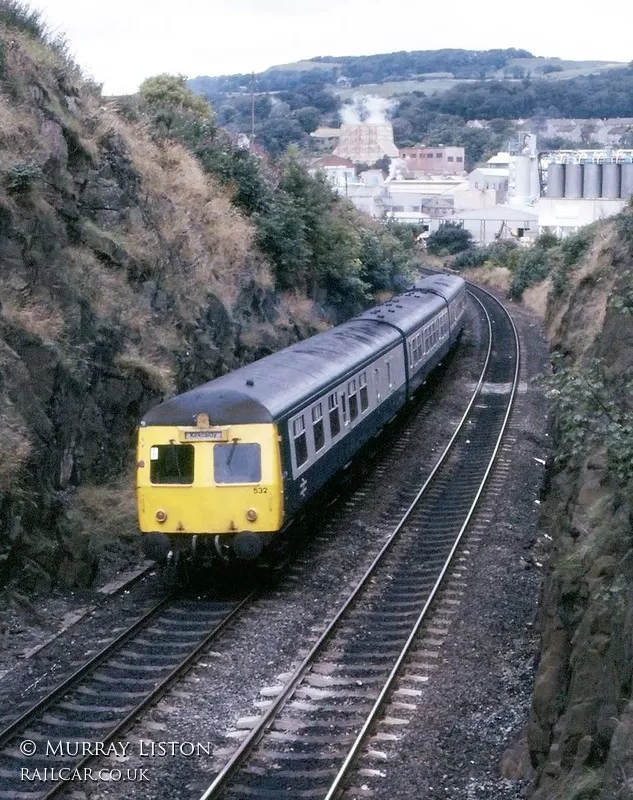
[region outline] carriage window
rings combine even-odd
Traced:
[[[313,433],[315,449],[317,452],[324,447],[325,442],[325,438],[323,422],[322,403],[317,403],[312,409]]]
[[[328,397],[328,408],[330,424],[330,432],[332,439],[339,434],[341,429],[339,412],[338,401],[338,395],[336,391]]]
[[[194,446],[190,444],[169,444],[150,447],[150,482],[156,484],[192,484],[194,476]]]
[[[365,371],[359,375],[360,395],[360,399],[361,409],[363,412],[367,410],[369,405],[368,396],[368,392],[366,375]]]
[[[387,380],[388,386],[390,390],[393,388],[393,385],[391,373],[391,365],[389,360],[386,364],[387,368]]]
[[[378,405],[381,399],[380,376],[380,372],[379,368],[375,368],[374,373],[374,380],[376,392],[376,401]]]
[[[305,431],[305,423],[302,415],[293,421],[293,437],[296,461],[296,465],[300,466],[306,462],[308,458],[307,441]]]
[[[358,398],[356,392],[356,381],[355,379],[348,382],[348,395],[350,415],[351,420],[354,420],[358,415]]]
[[[432,345],[435,346],[439,339],[439,319],[435,319],[432,324],[431,334],[432,338]]]
[[[255,443],[241,444],[236,441],[228,444],[215,444],[213,450],[215,484],[222,484],[258,483],[261,479],[261,458],[260,445]]]
[[[442,315],[440,321],[440,333],[442,338],[445,338],[448,332],[448,314],[445,310]]]

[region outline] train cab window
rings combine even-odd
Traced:
[[[312,409],[312,419],[313,429],[314,447],[316,453],[323,448],[325,444],[325,437],[323,421],[322,403],[317,403]]]
[[[169,444],[150,447],[150,481],[154,484],[192,484],[194,476],[194,446],[190,444]]]
[[[361,410],[363,412],[367,410],[369,406],[368,391],[366,373],[364,372],[359,375],[360,396],[360,400]]]
[[[213,449],[214,471],[215,484],[228,484],[259,483],[261,479],[261,449],[258,443],[239,443],[235,441],[227,444],[215,444]]]
[[[293,421],[293,439],[296,464],[298,467],[305,463],[308,458],[307,439],[306,438],[304,417],[302,415]]]
[[[338,402],[338,393],[335,392],[328,396],[328,410],[330,426],[330,433],[332,439],[340,433],[341,427]]]
[[[354,379],[348,382],[348,397],[349,405],[350,417],[352,421],[357,417],[359,412],[358,407],[358,399],[356,391],[356,380]]]

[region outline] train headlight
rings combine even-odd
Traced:
[[[156,520],[160,523],[164,523],[167,519],[167,512],[161,509],[160,509],[156,512],[155,516]]]
[[[248,521],[253,522],[257,519],[258,515],[257,511],[253,508],[249,508],[246,513],[246,518],[247,516]]]

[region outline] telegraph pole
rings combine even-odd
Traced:
[[[255,103],[254,98],[255,74],[256,73],[252,72],[251,81],[251,149],[254,142],[255,134],[254,128],[255,126]]]

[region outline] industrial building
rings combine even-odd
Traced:
[[[347,197],[361,210],[376,218],[385,217],[410,223],[423,223],[431,232],[447,221],[459,223],[470,230],[476,242],[486,244],[500,238],[514,238],[530,241],[546,230],[565,237],[591,222],[618,214],[633,195],[633,150],[611,148],[538,152],[536,134],[522,132],[506,152],[498,153],[468,175],[456,166],[463,164],[463,148],[404,148],[400,153],[394,145],[391,124],[384,122],[379,124],[357,123],[342,126],[334,154],[316,161],[314,168],[323,170],[336,190]],[[356,175],[354,163],[372,164],[386,155],[391,158],[390,175],[384,178],[378,169]],[[422,163],[437,165],[437,171],[418,169]]]
[[[437,147],[418,147],[400,148],[399,157],[404,163],[404,169],[414,178],[418,178],[424,175],[465,175],[465,151],[463,147],[455,147],[439,146]]]
[[[572,234],[585,225],[614,215],[623,209],[633,195],[633,150],[614,149],[559,151],[538,153],[536,134],[521,133],[508,154],[502,153],[489,161],[485,168],[477,168],[470,174],[471,190],[476,189],[495,193],[498,201],[493,205],[475,205],[473,198],[462,195],[461,208],[456,204],[450,220],[462,224],[469,229],[478,243],[486,244],[496,239],[512,237],[529,241],[547,231],[562,237]],[[445,220],[431,219],[429,227],[432,232]],[[507,172],[507,186],[503,185]]]
[[[551,198],[590,199],[602,198],[612,200],[622,199],[627,200],[633,195],[633,150],[605,148],[600,150],[566,150],[542,154],[540,158],[541,172],[546,172],[545,187],[546,195]]]

